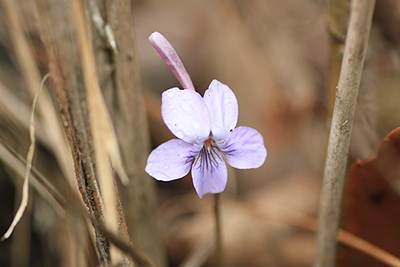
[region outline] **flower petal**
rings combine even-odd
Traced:
[[[161,108],[163,120],[171,132],[180,139],[189,143],[195,143],[200,144],[209,138],[210,132],[210,118],[208,109],[200,94],[192,90],[187,89],[181,90],[178,88],[172,88],[162,93],[162,104]]]
[[[183,87],[183,88],[188,89],[195,90],[189,75],[186,70],[183,64],[178,55],[172,46],[164,36],[158,32],[155,32],[150,35],[149,40],[150,42],[162,58],[167,64],[175,76]]]
[[[190,144],[178,139],[174,139],[162,144],[152,151],[148,158],[147,164],[145,169],[148,174],[158,180],[163,181],[169,181],[181,178],[185,176],[189,171],[191,166],[192,160],[194,156],[199,151],[192,151],[196,148],[191,144]]]
[[[238,104],[235,96],[231,89],[227,86],[216,80],[213,80],[209,86],[209,89],[205,91],[204,100],[208,107],[210,113],[211,123],[211,129],[212,135],[214,140],[219,141],[226,139],[230,131],[234,129],[237,123],[238,115]]]
[[[226,141],[223,145],[220,145],[220,148],[225,157],[227,163],[233,167],[240,169],[258,168],[263,164],[266,158],[267,154],[266,148],[265,148],[262,135],[257,131],[251,128],[247,127],[238,127],[231,132],[228,137]]]
[[[213,144],[208,151],[205,145],[196,157],[192,169],[192,177],[194,186],[197,193],[200,198],[207,193],[218,193],[222,192],[225,188],[227,181],[227,170],[225,162],[223,160],[222,155],[217,146]]]

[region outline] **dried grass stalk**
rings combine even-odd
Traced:
[[[102,133],[104,129],[98,127],[107,127],[107,120],[101,99],[96,72],[87,32],[87,25],[84,18],[80,1],[54,0],[36,0],[41,30],[41,36],[46,48],[53,85],[53,91],[72,152],[75,174],[82,198],[88,208],[90,216],[93,220],[101,224],[113,222],[115,227],[111,232],[116,232],[124,238],[129,239],[126,229],[125,221],[119,201],[118,190],[113,176],[109,158],[104,146],[98,144],[104,137]],[[110,252],[110,243],[97,225],[95,225],[96,241],[96,246],[101,264],[110,264],[112,259]],[[126,258],[123,266],[132,266],[130,260]],[[93,120],[99,120],[100,124],[93,125]],[[95,100],[97,106],[92,107]],[[104,180],[108,185],[101,184]],[[95,108],[101,108],[98,113]],[[94,116],[101,116],[100,119]]]
[[[29,147],[27,156],[26,165],[26,171],[24,180],[22,188],[22,200],[10,226],[6,232],[1,238],[0,241],[4,241],[4,240],[9,238],[23,216],[25,211],[28,204],[29,194],[29,179],[30,173],[32,166],[32,162],[35,150],[35,144],[36,140],[35,135],[35,112],[36,106],[41,88],[42,88],[44,83],[49,76],[50,75],[46,75],[43,79],[38,91],[36,93],[32,106],[30,121],[30,141],[31,143]]]
[[[321,195],[318,236],[317,239],[315,265],[317,267],[334,267],[336,260],[336,239],[338,230],[340,214],[340,208],[343,191],[349,147],[350,139],[356,104],[369,37],[372,21],[372,17],[375,5],[375,0],[354,0],[351,5],[351,13],[346,41],[345,48],[336,96],[333,114],[323,180],[323,186]]]

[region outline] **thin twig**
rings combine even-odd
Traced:
[[[318,230],[318,223],[316,218],[289,208],[282,206],[259,201],[251,200],[245,198],[233,200],[225,197],[224,202],[229,206],[235,206],[237,210],[241,210],[250,216],[266,220],[270,220],[281,223],[299,227],[314,233]],[[337,237],[337,241],[366,254],[390,266],[400,267],[400,259],[386,251],[340,228]],[[169,199],[164,203],[165,207],[159,210],[169,209],[169,211],[164,213],[169,215],[164,217],[162,220],[163,225],[169,225],[175,218],[179,217],[183,214],[201,212],[208,212],[208,208],[204,204],[204,202],[198,202],[198,205],[193,205],[193,199],[194,195],[189,195]],[[204,253],[204,246],[207,245],[206,233],[204,239],[195,249],[202,251],[192,251],[179,267],[200,266],[211,253]],[[211,235],[214,233],[207,230],[207,234]],[[199,254],[201,254],[201,260],[199,260]]]
[[[33,54],[32,47],[24,31],[25,23],[21,12],[21,8],[16,1],[10,0],[3,0],[2,2],[7,16],[10,30],[10,35],[22,75],[29,93],[33,99],[41,80],[41,75]],[[40,123],[47,137],[46,142],[50,144],[49,149],[53,150],[67,180],[73,185],[74,177],[72,165],[72,159],[69,155],[70,150],[68,146],[61,127],[53,104],[49,93],[45,86],[40,101],[37,108],[37,112],[41,115],[42,119]]]
[[[96,225],[113,244],[124,252],[128,254],[138,263],[142,266],[155,267],[155,266],[150,259],[138,246],[133,244],[119,236],[115,234],[101,222],[89,214],[89,213],[81,201],[76,194],[69,194],[67,201],[62,195],[49,181],[46,177],[33,167],[32,166],[31,175],[29,181],[33,186],[37,193],[43,197],[56,212],[60,217],[64,217],[66,211],[84,216],[90,219],[94,225]],[[17,172],[17,174],[22,176],[25,175],[16,168],[18,165],[15,161],[18,161],[22,164],[26,164],[25,160],[16,152],[10,147],[0,138],[0,152],[3,148],[7,151],[14,161],[11,164],[9,161],[4,162],[7,164]]]
[[[340,207],[343,191],[351,131],[353,122],[357,98],[371,26],[375,0],[353,0],[351,7],[351,14],[345,48],[344,56],[337,90],[333,116],[324,173],[323,184],[320,207],[319,227],[317,239],[315,265],[317,267],[334,267],[336,259],[336,239],[340,214]]]
[[[223,253],[222,242],[221,223],[220,204],[220,194],[215,194],[214,197],[215,202],[214,205],[215,222],[216,230],[215,235],[216,233],[216,267],[222,267],[223,265]]]
[[[255,217],[271,220],[278,222],[295,226],[314,232],[316,232],[318,227],[318,222],[314,217],[286,208],[276,205],[268,205],[267,210],[265,207],[266,203],[258,204],[255,202],[246,200],[236,204],[251,215]],[[386,251],[376,246],[361,238],[342,229],[338,229],[337,241],[343,244],[366,254],[390,266],[400,267],[400,259]]]
[[[65,211],[59,203],[64,198],[56,191],[54,186],[38,171],[32,165],[31,174],[29,180],[30,186],[32,186],[38,194],[49,206],[53,208],[57,215],[62,218],[65,216]],[[25,174],[25,169],[27,164],[26,160],[20,155],[11,147],[0,137],[0,161],[16,172],[17,176],[21,176],[23,179]]]
[[[1,242],[10,237],[12,233],[24,214],[26,208],[28,204],[29,196],[29,180],[30,172],[32,167],[32,163],[35,150],[36,137],[35,132],[35,112],[36,106],[41,88],[42,88],[44,83],[49,76],[49,74],[46,74],[41,83],[38,91],[37,91],[33,101],[30,122],[30,139],[31,143],[29,147],[27,156],[26,165],[26,171],[22,189],[22,199],[19,207],[10,226],[4,235],[0,239]]]
[[[338,83],[340,72],[341,64],[343,56],[343,50],[347,29],[349,9],[349,0],[326,0],[326,18],[327,28],[330,36],[329,41],[329,48],[330,52],[329,57],[329,65],[328,67],[329,71],[327,85],[328,92],[327,97],[327,114],[330,122],[333,111],[335,99],[336,88]]]
[[[363,252],[368,255],[380,261],[389,265],[389,266],[400,267],[400,259],[386,251],[348,232],[339,228],[337,240],[343,244]]]
[[[128,241],[120,237],[116,234],[110,229],[106,227],[100,222],[94,218],[92,216],[91,218],[92,222],[101,230],[111,243],[112,243],[118,248],[132,257],[139,266],[151,267],[155,267],[155,266],[149,258],[139,247],[135,246]]]

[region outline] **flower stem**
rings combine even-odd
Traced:
[[[222,242],[221,225],[220,206],[220,193],[214,195],[214,201],[215,199],[214,206],[215,221],[216,229],[216,267],[222,267],[223,265],[223,255]]]

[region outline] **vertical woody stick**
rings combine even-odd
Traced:
[[[342,65],[336,96],[333,114],[324,173],[320,206],[319,225],[316,248],[315,267],[334,267],[336,259],[336,239],[338,228],[340,213],[340,209],[348,155],[350,138],[356,105],[357,96],[361,78],[373,15],[375,0],[354,0],[351,4],[351,12]]]

